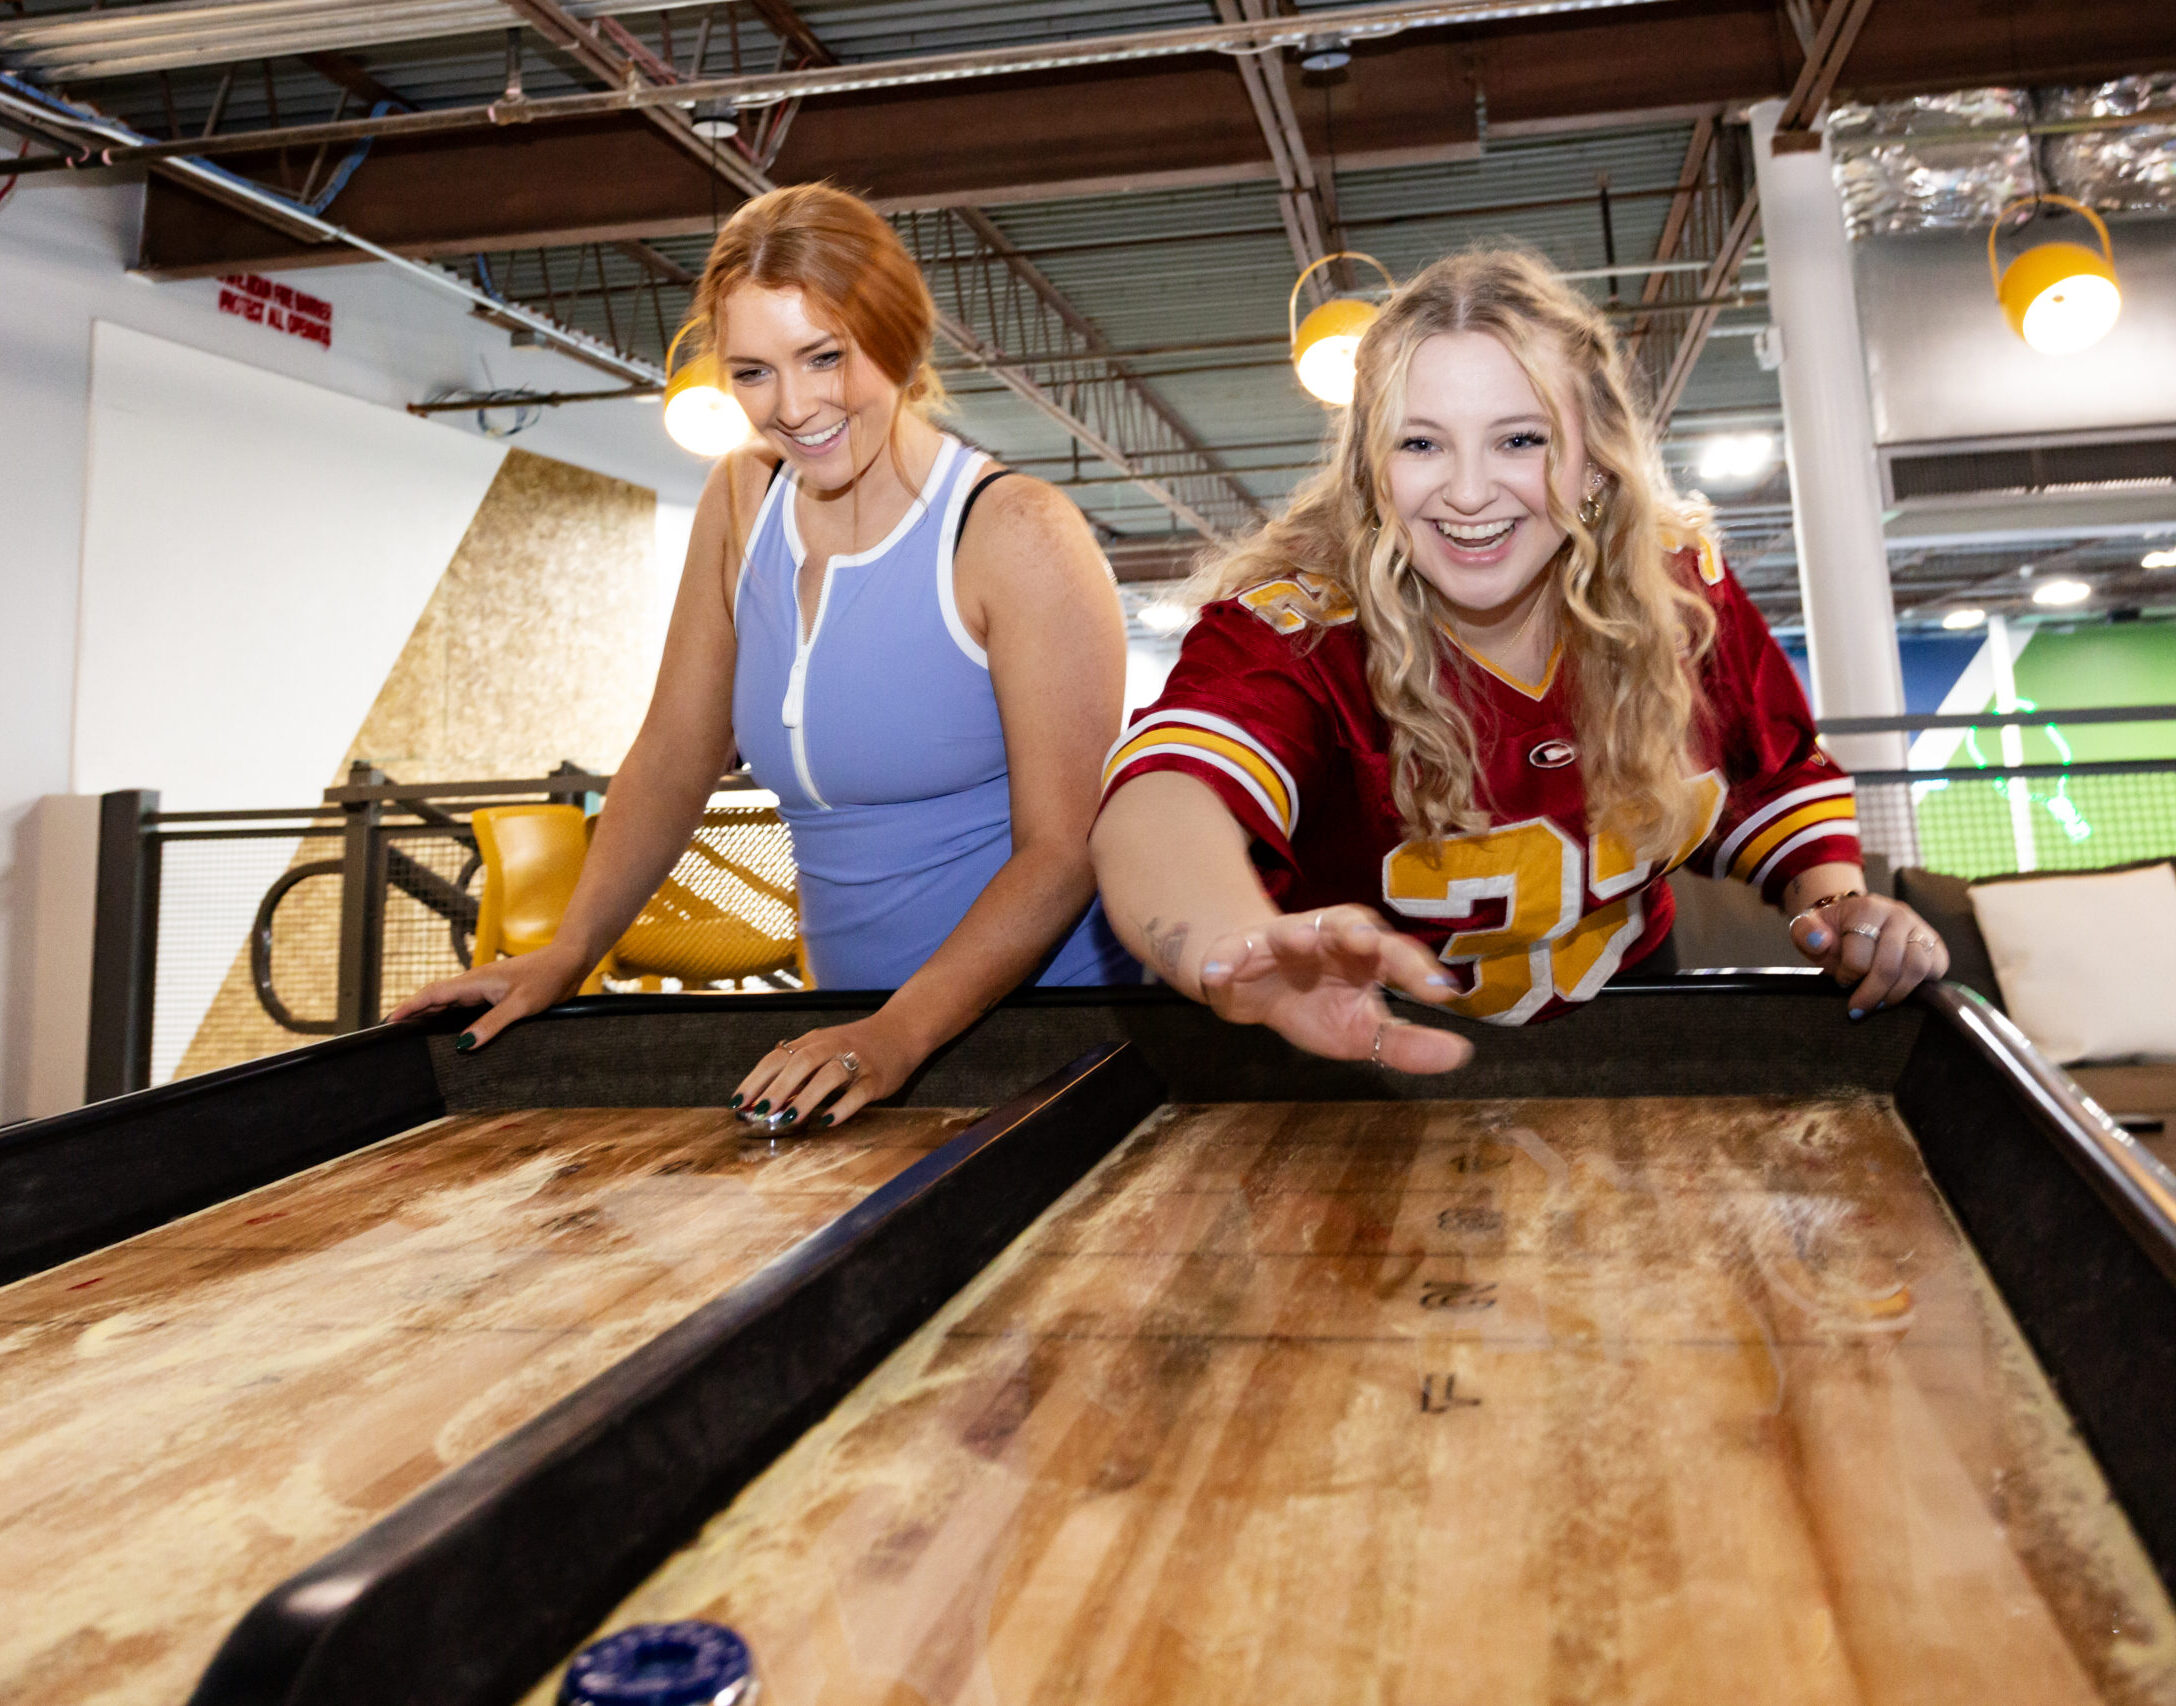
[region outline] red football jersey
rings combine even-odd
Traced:
[[[1517,682],[1468,652],[1445,662],[1445,688],[1471,717],[1482,749],[1488,828],[1431,844],[1410,834],[1392,799],[1388,730],[1367,689],[1363,633],[1334,585],[1306,573],[1254,587],[1204,608],[1157,703],[1137,716],[1105,764],[1105,797],[1146,771],[1178,770],[1210,784],[1253,837],[1254,861],[1272,899],[1289,913],[1352,901],[1371,905],[1438,950],[1462,986],[1452,1010],[1506,1025],[1551,1016],[1593,996],[1607,979],[1660,944],[1675,914],[1665,875],[1681,864],[1754,884],[1772,904],[1797,873],[1826,861],[1859,862],[1852,781],[1816,743],[1815,725],[1789,663],[1718,556],[1706,546],[1679,554],[1685,574],[1706,588],[1719,625],[1704,666],[1707,826],[1666,860],[1640,860],[1612,833],[1590,829],[1561,649],[1540,684]]]

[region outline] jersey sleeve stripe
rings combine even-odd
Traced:
[[[1764,889],[1777,864],[1805,845],[1827,839],[1847,840],[1856,845],[1857,839],[1855,820],[1851,822],[1835,821],[1818,824],[1803,830],[1775,848],[1748,880],[1755,889]]]
[[[1280,826],[1289,841],[1290,830],[1279,802],[1264,786],[1258,768],[1250,768],[1235,759],[1192,740],[1171,738],[1131,743],[1109,774],[1105,787],[1106,797],[1127,767],[1138,761],[1153,757],[1182,758],[1214,768],[1238,782],[1262,810],[1269,822]]]
[[[1237,765],[1252,779],[1272,820],[1280,824],[1288,839],[1296,830],[1300,804],[1297,786],[1289,770],[1241,725],[1208,712],[1192,711],[1154,713],[1133,725],[1111,750],[1103,773],[1106,793],[1123,769],[1151,750],[1172,751],[1188,748],[1219,755],[1227,761],[1221,768]]]
[[[1813,802],[1771,823],[1763,833],[1744,847],[1731,867],[1730,876],[1751,883],[1757,870],[1763,869],[1780,846],[1815,825],[1851,823],[1851,834],[1856,835],[1855,804],[1850,797]],[[1845,833],[1839,827],[1826,833]]]
[[[1733,831],[1718,849],[1710,873],[1718,879],[1731,875],[1741,848],[1786,813],[1815,800],[1853,797],[1856,788],[1850,777],[1841,777],[1790,791],[1769,802],[1751,815]]]

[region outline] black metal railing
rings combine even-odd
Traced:
[[[375,1023],[407,994],[468,964],[482,876],[469,816],[481,805],[553,801],[582,804],[604,794],[612,779],[564,765],[550,777],[406,785],[362,766],[314,807],[218,812],[161,812],[156,793],[129,791],[104,797],[88,1089],[97,1098],[288,1048],[300,1037],[354,1031]],[[1935,764],[1858,772],[1863,843],[1894,865],[1919,865],[1970,879],[2019,870],[2093,869],[2176,855],[2176,705],[1825,721],[1824,736],[1957,734],[1956,747]],[[2131,756],[2088,758],[2066,732],[2131,724]],[[721,793],[753,789],[745,775],[722,779]]]
[[[415,784],[360,765],[317,806],[226,811],[162,812],[156,792],[126,791],[104,796],[88,1086],[94,1099],[278,1052],[303,1038],[365,1029],[412,992],[470,964],[483,873],[469,814],[486,805],[595,802],[611,779],[565,764],[545,778]],[[718,792],[749,792],[747,776],[722,778]]]

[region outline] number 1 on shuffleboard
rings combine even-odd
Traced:
[[[1424,1375],[1420,1392],[1420,1408],[1423,1414],[1440,1414],[1463,1408],[1478,1407],[1483,1401],[1477,1397],[1459,1395],[1456,1391],[1456,1374]]]

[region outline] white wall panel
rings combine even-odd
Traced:
[[[169,810],[307,803],[329,782],[505,455],[501,443],[444,432],[410,416],[104,321],[94,331],[73,761],[77,792],[155,786]]]

